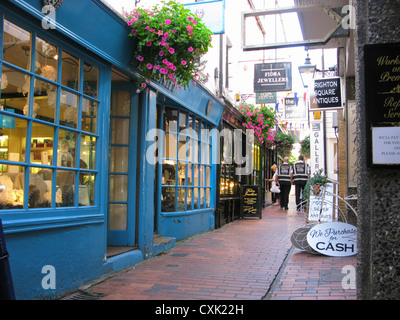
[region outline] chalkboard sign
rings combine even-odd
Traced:
[[[368,165],[400,165],[400,43],[393,43],[391,44],[367,45],[364,47],[365,53],[365,97],[367,112],[368,133],[367,134],[370,153],[369,154]]]
[[[246,186],[241,186],[240,190],[241,196],[241,217],[255,217],[262,218],[261,209],[261,189],[259,185],[244,185]]]
[[[292,85],[291,62],[285,62],[281,63],[275,63],[255,64],[254,75],[254,92],[272,92],[287,91],[291,91]]]

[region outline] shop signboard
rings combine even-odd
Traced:
[[[329,222],[333,221],[334,207],[333,187],[333,183],[329,183],[324,186],[325,190],[322,197],[321,195],[315,196],[312,191],[312,186],[310,186],[310,196],[308,217],[308,221]]]
[[[280,63],[271,63],[255,64],[254,75],[254,92],[270,92],[291,91],[292,87],[292,77],[291,62],[284,62]]]
[[[365,90],[366,94],[365,98],[367,119],[367,133],[368,149],[371,150],[368,154],[368,164],[371,166],[400,166],[400,43],[394,43],[392,44],[366,45],[364,49],[365,51]]]
[[[314,80],[313,90],[310,94],[310,111],[327,110],[334,110],[342,108],[341,87],[341,83],[340,78],[336,77],[337,78],[328,78],[318,79]]]
[[[357,229],[355,226],[341,222],[328,222],[326,223],[321,223],[316,225],[309,230],[307,234],[307,241],[311,248],[320,253],[328,256],[339,257],[351,256],[357,254]]]
[[[261,211],[261,189],[259,185],[245,185],[240,187],[241,203],[241,217],[255,217],[262,218]]]
[[[293,119],[299,120],[300,119],[306,119],[306,111],[305,104],[298,99],[292,98],[285,98],[285,114],[284,119],[290,120]]]
[[[277,100],[277,93],[275,92],[259,92],[257,93],[256,94],[256,104],[267,104],[271,103],[276,104]]]

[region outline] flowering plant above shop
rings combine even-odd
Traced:
[[[300,140],[301,152],[303,154],[305,158],[310,158],[310,136],[306,136],[301,142]]]
[[[132,29],[129,36],[133,37],[136,41],[135,58],[137,62],[137,66],[142,75],[139,81],[139,90],[143,91],[152,79],[159,81],[163,78],[171,81],[180,89],[188,87],[191,82],[195,85],[199,78],[200,57],[206,53],[211,45],[211,37],[212,33],[201,20],[192,14],[189,9],[185,9],[182,5],[174,1],[161,1],[161,5],[157,5],[151,9],[136,8],[130,13],[125,14],[129,25]]]
[[[239,107],[240,112],[244,115],[246,121],[242,124],[246,129],[250,129],[254,134],[254,139],[259,142],[268,145],[272,145],[274,140],[275,132],[275,127],[277,123],[276,111],[272,109],[267,107],[263,107],[259,108],[251,104],[242,103]]]
[[[275,145],[278,153],[279,154],[283,157],[287,156],[288,158],[290,154],[292,149],[295,142],[295,139],[293,135],[287,133],[281,132],[275,133],[274,144]]]

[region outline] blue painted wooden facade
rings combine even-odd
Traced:
[[[42,13],[43,2],[39,0],[0,0],[1,25],[7,20],[32,33],[33,41],[39,37],[77,56],[84,61],[93,65],[99,70],[98,96],[93,101],[98,104],[97,131],[90,135],[96,142],[95,170],[87,169],[87,173],[95,177],[94,202],[87,206],[77,205],[79,200],[76,194],[75,207],[56,207],[53,194],[53,207],[29,209],[27,194],[21,209],[0,210],[0,216],[3,222],[15,290],[17,299],[55,298],[77,289],[83,284],[107,274],[130,266],[152,256],[156,255],[174,245],[176,241],[214,228],[215,196],[215,164],[211,166],[209,206],[189,211],[162,212],[156,201],[161,194],[161,186],[154,181],[161,181],[161,173],[155,170],[155,165],[146,161],[146,152],[154,142],[145,140],[147,132],[156,127],[157,109],[168,107],[183,111],[207,124],[209,128],[217,128],[221,117],[223,106],[220,101],[199,85],[188,90],[172,91],[159,83],[153,82],[148,92],[136,94],[135,80],[138,74],[131,63],[135,44],[128,36],[130,30],[123,19],[99,0],[65,0],[56,12],[55,29],[43,29],[41,20],[47,16]],[[131,79],[128,84],[132,97],[131,129],[132,138],[138,137],[136,148],[130,148],[129,157],[135,159],[134,170],[128,176],[135,184],[134,194],[130,193],[127,201],[134,210],[133,219],[128,223],[132,237],[131,250],[111,257],[107,257],[107,248],[110,244],[109,223],[109,175],[110,121],[113,90],[112,73],[115,69]],[[55,271],[55,288],[44,288],[42,281],[47,274],[41,271],[45,265],[53,266]],[[21,70],[3,59],[0,54],[0,67],[20,72],[34,79],[41,79],[33,70]],[[27,120],[28,138],[31,134],[32,116],[17,115],[16,119]],[[212,140],[212,158],[216,158],[216,135]],[[27,162],[17,163],[27,171],[33,166]],[[155,242],[154,233],[158,234],[169,241]],[[56,172],[58,167],[54,164],[45,167]],[[54,125],[54,130],[65,130],[63,125]],[[9,115],[8,110],[0,111],[0,115]],[[75,134],[83,135],[79,125]],[[2,164],[17,164],[7,159]],[[82,172],[83,168],[76,168],[77,176]],[[64,85],[58,84],[58,91],[64,89]],[[80,99],[85,99],[85,93],[80,93]],[[212,110],[206,110],[211,100]],[[29,98],[31,106],[34,98]]]

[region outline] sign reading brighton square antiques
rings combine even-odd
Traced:
[[[255,64],[254,75],[254,92],[272,92],[287,91],[291,91],[292,83],[291,62],[285,62],[281,63],[273,63]]]
[[[241,202],[241,217],[257,217],[262,218],[261,211],[261,189],[259,185],[245,185],[240,188]]]
[[[400,42],[393,44],[366,45],[364,48],[365,52],[365,100],[367,111],[367,128],[371,131],[367,133],[369,149],[373,151],[369,153],[368,164],[377,166],[382,165],[400,165]]]
[[[340,78],[325,78],[314,80],[314,90],[310,94],[310,111],[321,110],[330,110],[335,109],[342,108],[341,89],[341,85]]]
[[[322,254],[330,256],[338,257],[351,256],[357,254],[357,228],[354,226],[346,223],[338,222],[329,222],[325,223],[321,223],[316,225],[309,230],[307,236],[307,242],[314,250]]]

